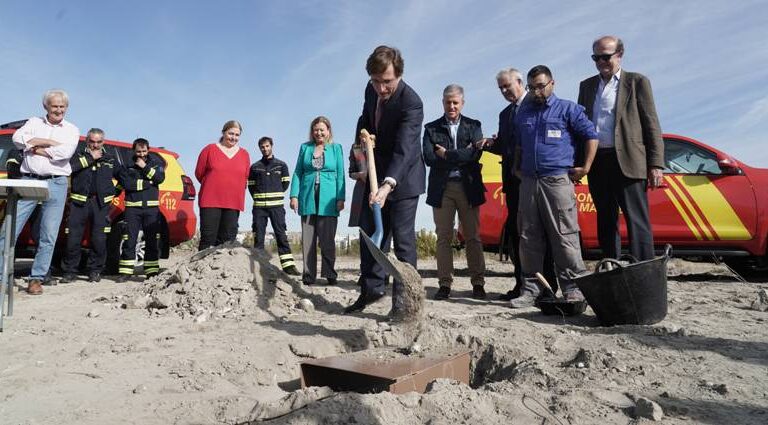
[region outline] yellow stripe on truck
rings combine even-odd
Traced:
[[[482,166],[482,175],[484,183],[502,183],[501,167],[500,162],[502,158],[498,155],[487,152],[483,152],[480,159],[480,163]]]
[[[160,184],[159,189],[163,191],[183,192],[183,186],[181,178],[184,173],[179,163],[172,155],[160,152],[157,153],[166,161],[165,178],[164,182]]]
[[[716,238],[709,229],[708,223],[701,216],[692,202],[686,194],[688,185],[687,183],[680,180],[680,176],[674,176],[669,181],[671,187],[675,189],[679,199],[687,208],[692,218],[703,232],[707,240],[715,240]],[[698,205],[696,198],[692,200]],[[706,184],[711,184],[708,180]]]
[[[675,176],[674,179],[684,187],[695,201],[701,211],[712,226],[720,240],[749,240],[753,237],[736,213],[733,208],[717,187],[707,176],[695,176]]]
[[[697,240],[702,240],[703,238],[701,234],[693,223],[692,221],[678,199],[679,193],[679,189],[672,181],[672,177],[665,177],[670,188],[664,189],[664,193],[668,196],[670,200],[677,210],[681,217],[685,222],[689,229]]]

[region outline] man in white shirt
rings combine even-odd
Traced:
[[[64,119],[68,106],[68,94],[62,90],[50,90],[43,96],[43,105],[47,115],[43,117],[31,117],[13,136],[14,146],[24,151],[24,158],[21,164],[22,179],[29,179],[47,181],[49,190],[49,198],[42,202],[39,239],[27,289],[28,293],[32,295],[42,294],[42,284],[49,269],[61,222],[68,189],[68,177],[71,172],[69,161],[76,149],[79,138],[79,129]],[[37,201],[22,200],[18,202],[14,242],[37,205]],[[2,233],[0,240],[1,246],[6,235]]]

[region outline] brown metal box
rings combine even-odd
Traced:
[[[428,356],[416,358],[406,357],[385,359],[355,355],[343,355],[308,361],[301,363],[301,380],[302,388],[313,386],[327,386],[336,391],[350,391],[364,393],[373,393],[387,391],[397,394],[413,391],[423,393],[429,383],[438,378],[448,378],[469,384],[470,350],[441,356]]]

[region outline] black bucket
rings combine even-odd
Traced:
[[[627,265],[613,259],[603,259],[597,265],[594,273],[573,279],[603,326],[610,326],[624,324],[651,325],[663,320],[667,313],[667,262],[670,256],[671,246],[667,245],[663,256],[650,260],[638,261],[630,257],[632,262]],[[615,267],[609,271],[610,265]]]

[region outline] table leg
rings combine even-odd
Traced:
[[[4,222],[5,234],[4,244],[3,248],[4,252],[2,268],[2,275],[0,278],[0,331],[3,331],[4,305],[4,297],[8,292],[8,315],[11,316],[13,308],[13,276],[14,254],[13,250],[15,243],[15,219],[16,207],[18,196],[14,193],[13,189],[9,189],[5,209],[5,218]]]

